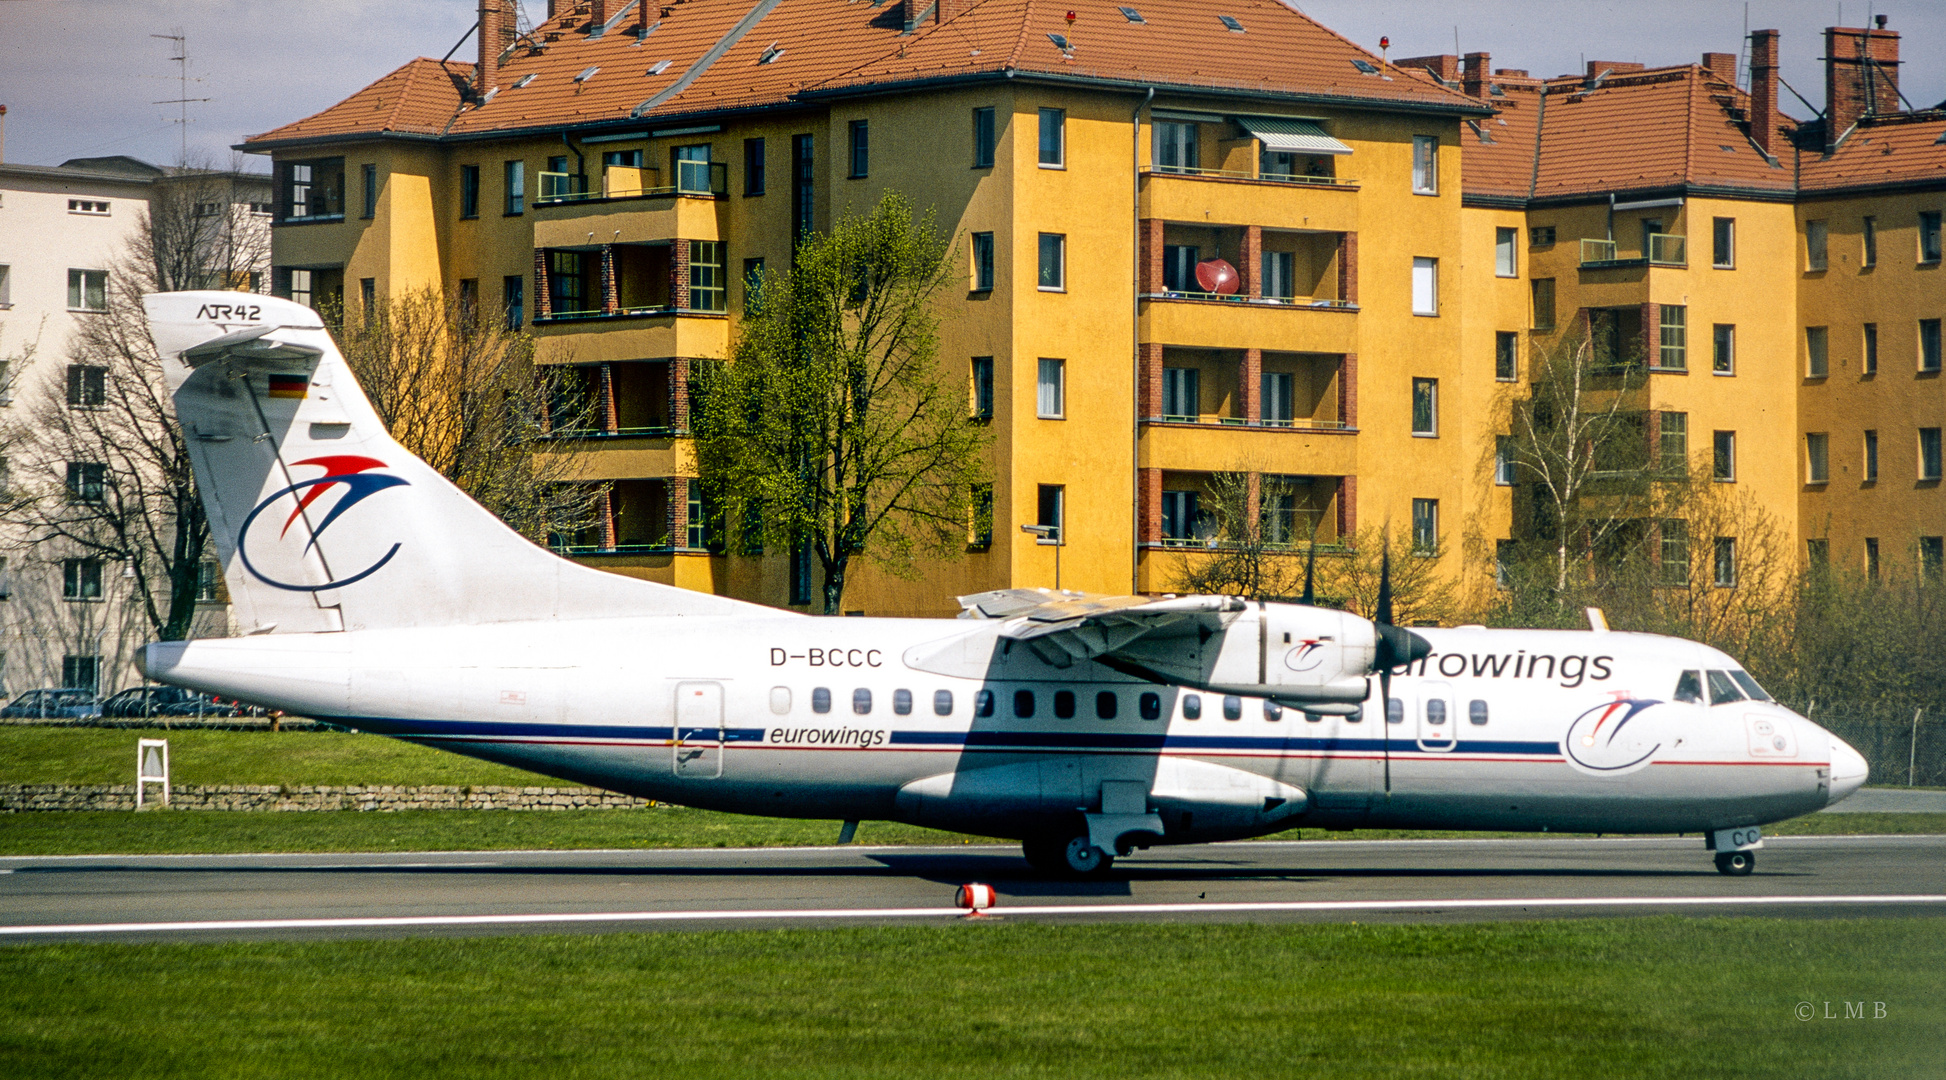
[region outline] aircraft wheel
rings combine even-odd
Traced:
[[[1747,851],[1728,851],[1715,854],[1715,864],[1719,872],[1731,876],[1745,876],[1751,874],[1754,868],[1754,853]]]
[[[1065,869],[1070,875],[1078,877],[1096,877],[1105,874],[1112,866],[1113,856],[1095,846],[1087,833],[1068,839],[1063,850],[1063,861]]]

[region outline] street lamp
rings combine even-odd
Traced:
[[[1034,534],[1037,538],[1037,545],[1055,546],[1055,583],[1057,592],[1061,591],[1061,549],[1064,545],[1058,525],[1024,524],[1019,527],[1023,533]]]

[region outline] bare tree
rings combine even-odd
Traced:
[[[1180,592],[1233,595],[1256,599],[1287,600],[1301,595],[1304,572],[1304,557],[1316,534],[1316,516],[1296,507],[1302,492],[1285,477],[1246,468],[1209,474],[1198,506],[1202,538],[1183,562],[1173,585]]]
[[[445,299],[428,288],[376,301],[350,321],[337,311],[326,312],[346,360],[393,437],[518,531],[539,543],[588,528],[599,514],[605,486],[580,482],[585,462],[575,440],[596,428],[602,401],[584,389],[568,365],[535,365],[536,339],[458,298]]]

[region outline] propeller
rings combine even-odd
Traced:
[[[1391,792],[1389,749],[1390,707],[1391,703],[1390,682],[1395,668],[1407,665],[1430,654],[1432,645],[1421,636],[1392,624],[1394,618],[1388,534],[1381,552],[1381,575],[1377,601],[1373,619],[1376,637],[1373,665],[1378,674],[1381,686],[1381,723],[1384,763],[1384,790],[1389,800]]]
[[[1308,606],[1314,604],[1314,577],[1317,533],[1315,525],[1311,533],[1309,548],[1306,561],[1303,592],[1300,603]]]

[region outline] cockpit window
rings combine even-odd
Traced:
[[[1742,690],[1747,694],[1750,699],[1758,701],[1769,701],[1773,700],[1746,671],[1739,669],[1730,671],[1731,676]]]
[[[1745,695],[1732,678],[1729,672],[1721,670],[1708,670],[1707,676],[1712,706],[1744,700]]]
[[[1702,703],[1703,699],[1702,672],[1695,670],[1689,670],[1681,673],[1674,692],[1674,700],[1679,702]]]

